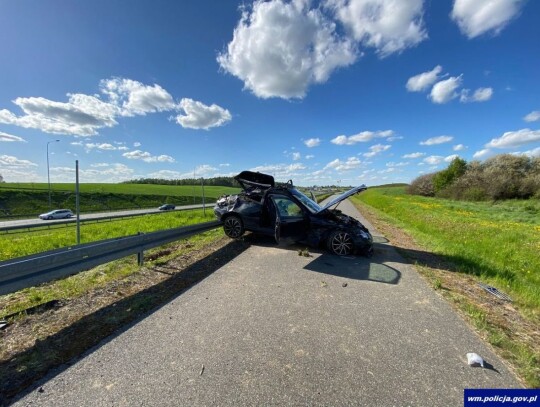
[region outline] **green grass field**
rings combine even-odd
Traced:
[[[112,238],[134,235],[140,232],[150,232],[173,228],[215,220],[212,210],[206,210],[206,217],[201,210],[188,211],[170,212],[127,219],[114,220],[109,222],[89,223],[83,223],[81,227],[81,243],[85,243]],[[0,261],[46,251],[64,247],[76,245],[76,229],[74,224],[66,227],[62,226],[17,233],[4,234],[0,235]]]
[[[80,213],[98,212],[131,209],[156,208],[164,203],[171,203],[177,206],[202,203],[203,197],[202,187],[198,185],[192,186],[179,186],[136,184],[80,184]],[[0,188],[0,218],[10,219],[14,217],[29,218],[50,210],[48,203],[49,199],[47,184],[43,183],[1,183]],[[73,184],[51,184],[51,209],[65,208],[75,210],[75,201],[76,197]],[[224,194],[234,194],[239,192],[239,188],[211,186],[205,186],[204,193],[206,202],[213,202],[220,196]]]
[[[532,200],[526,201],[508,201],[497,203],[474,203],[407,195],[402,187],[374,188],[353,198],[379,210],[392,221],[410,233],[426,247],[450,260],[459,267],[461,272],[478,276],[489,284],[493,285],[512,296],[522,306],[539,317],[540,311],[540,202]]]
[[[137,184],[118,184],[96,183],[80,183],[80,193],[124,194],[127,195],[154,195],[177,196],[202,196],[202,185],[189,186],[183,185],[179,186],[169,185]],[[10,190],[20,190],[41,192],[48,191],[48,183],[2,183],[0,186],[0,192]],[[204,186],[204,192],[206,197],[214,199],[224,194],[231,194],[236,193],[241,189],[237,188],[215,186]],[[51,185],[51,191],[66,192],[74,192],[75,188],[75,184],[59,183],[55,183]]]

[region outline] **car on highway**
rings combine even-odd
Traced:
[[[276,185],[273,176],[251,171],[243,171],[234,178],[241,185],[242,191],[236,195],[225,195],[219,198],[214,208],[215,216],[222,222],[225,234],[231,238],[240,238],[246,231],[275,237],[276,242],[289,241],[308,244],[313,247],[325,247],[334,254],[343,256],[357,253],[369,256],[373,253],[373,239],[368,229],[357,220],[344,214],[336,208],[338,204],[349,197],[368,188],[364,185],[354,188],[332,199],[323,207],[294,187],[291,180],[284,184]]]
[[[62,219],[72,218],[70,217],[74,216],[71,210],[67,209],[56,209],[58,210],[53,210],[49,212],[45,213],[39,215],[39,218],[43,220]]]
[[[175,209],[175,205],[171,204],[164,204],[157,209],[165,211],[168,210],[173,210]]]

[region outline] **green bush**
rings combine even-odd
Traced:
[[[433,185],[436,193],[441,191],[448,187],[453,183],[460,177],[465,174],[467,167],[466,161],[458,157],[457,156],[450,164],[447,169],[436,173],[433,178]]]
[[[468,164],[464,160],[457,158],[446,169],[433,174],[423,175],[413,180],[408,190],[408,194],[427,196],[433,196],[470,201],[516,199],[540,198],[540,158],[536,158],[507,154],[501,154],[482,162],[474,161]]]

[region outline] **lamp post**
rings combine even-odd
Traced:
[[[48,188],[48,199],[49,209],[53,209],[51,207],[51,186],[50,181],[49,162],[49,144],[54,142],[58,142],[61,140],[53,140],[55,141],[51,141],[47,142],[47,168]]]

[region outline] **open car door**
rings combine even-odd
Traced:
[[[306,238],[309,225],[308,224],[308,219],[304,214],[301,208],[291,199],[285,196],[271,196],[270,198],[273,202],[276,211],[275,228],[275,239],[277,243],[284,242],[294,242],[302,240]]]

